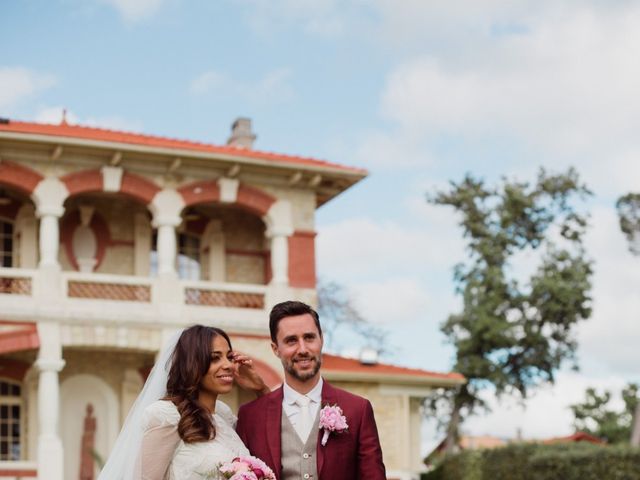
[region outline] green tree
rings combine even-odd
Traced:
[[[630,439],[634,413],[639,403],[637,384],[630,383],[622,390],[621,394],[625,407],[621,410],[614,410],[610,405],[612,395],[610,391],[599,393],[593,388],[588,388],[585,393],[585,401],[570,406],[574,416],[573,424],[576,430],[584,431],[601,438],[612,444],[628,443]]]
[[[524,399],[530,389],[544,382],[553,382],[555,372],[565,360],[575,359],[574,324],[591,316],[590,298],[592,263],[586,257],[582,239],[587,226],[587,217],[573,205],[575,198],[583,199],[591,193],[580,181],[576,172],[571,169],[562,175],[549,175],[542,169],[534,185],[505,179],[496,187],[489,187],[483,181],[468,175],[459,183],[451,182],[449,191],[439,193],[429,200],[437,205],[450,206],[462,217],[460,223],[466,242],[468,261],[455,267],[454,278],[457,292],[463,297],[462,312],[450,315],[441,328],[456,350],[454,369],[468,378],[468,383],[454,392],[430,399],[428,406],[437,411],[446,402],[450,411],[447,434],[447,449],[455,445],[460,423],[479,407],[486,407],[479,396],[482,389],[493,387],[497,395],[518,392]],[[518,280],[513,264],[514,256],[520,252],[541,251],[538,269],[526,280]]]
[[[629,250],[635,255],[640,255],[640,194],[636,193],[629,193],[619,198],[616,203],[621,231],[625,234],[629,243]]]

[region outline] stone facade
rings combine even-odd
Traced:
[[[0,436],[0,478],[74,479],[92,462],[82,445],[92,445],[97,456],[105,458],[159,351],[173,331],[195,323],[216,325],[229,331],[236,349],[250,353],[270,385],[281,383],[281,368],[269,345],[267,318],[271,304],[292,297],[315,305],[315,209],[366,175],[361,171],[310,159],[80,127],[0,122],[0,222],[4,263],[0,271],[0,381],[3,422],[12,425],[13,436]],[[374,404],[387,465],[394,478],[413,478],[420,468],[417,431],[420,396],[423,392],[388,389],[384,382],[355,374],[347,381],[338,377],[337,384],[369,398]],[[233,409],[251,398],[235,388],[226,399]],[[421,375],[421,385],[442,385],[428,375]]]

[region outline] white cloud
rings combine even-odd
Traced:
[[[619,229],[615,209],[600,207],[593,211],[593,229],[587,239],[587,247],[590,254],[596,259],[593,292],[594,301],[592,318],[583,324],[579,329],[580,359],[595,369],[600,368],[631,377],[640,378],[640,366],[637,361],[637,340],[640,336],[640,297],[637,292],[640,287],[640,259],[631,255],[627,248],[626,242]]]
[[[355,149],[354,156],[374,158],[372,165],[403,166],[432,166],[438,150],[433,147],[444,138],[473,152],[475,146],[486,148],[487,143],[499,139],[527,154],[514,159],[513,147],[502,156],[512,155],[510,169],[529,168],[531,161],[556,168],[576,165],[592,188],[601,194],[613,195],[633,186],[633,173],[640,173],[637,158],[640,146],[636,133],[640,127],[640,102],[636,85],[640,83],[640,64],[634,61],[640,54],[640,32],[636,27],[640,17],[640,6],[625,1],[604,6],[600,2],[559,5],[555,2],[520,2],[516,8],[502,1],[478,2],[406,2],[398,9],[395,2],[379,1],[380,30],[403,39],[402,44],[423,46],[402,56],[403,60],[391,69],[380,97],[380,113],[383,119],[392,121],[392,128],[380,140],[378,132],[367,133]],[[426,47],[420,31],[430,36]],[[429,151],[424,157],[414,152]],[[403,165],[402,157],[412,160]],[[378,148],[380,155],[372,154]]]
[[[462,430],[474,435],[488,434],[508,438],[515,438],[519,428],[524,438],[535,439],[540,439],[573,434],[574,430],[572,426],[573,416],[568,405],[583,401],[586,388],[594,387],[600,390],[606,389],[617,393],[629,382],[620,376],[612,376],[604,378],[594,377],[572,372],[559,372],[554,386],[546,386],[536,391],[530,399],[526,400],[523,408],[519,399],[506,397],[499,402],[492,393],[486,392],[484,397],[493,411],[489,414],[471,417],[466,421]],[[619,408],[620,404],[612,403],[612,408]]]
[[[244,0],[249,21],[254,30],[262,35],[269,36],[275,31],[282,28],[299,28],[305,32],[324,37],[334,37],[344,33],[349,15],[345,15],[345,9],[351,9],[347,2],[339,2],[335,0]]]
[[[411,227],[392,221],[377,221],[364,217],[350,219],[324,226],[319,230],[318,241],[318,263],[321,269],[320,274],[335,278],[372,274],[372,270],[385,273],[403,271],[409,268],[414,270],[416,266],[425,271],[436,269],[448,269],[459,260],[462,249],[460,236],[449,228],[440,228],[437,221],[445,223],[452,220],[451,216],[438,212],[425,205],[425,211],[432,215],[433,223],[424,223],[425,227]]]
[[[38,110],[35,115],[34,120],[39,123],[60,124],[63,118],[63,114],[68,123],[73,124],[77,124],[81,123],[78,117],[74,112],[68,111],[64,112],[65,108],[58,106],[54,106],[52,107],[43,107]]]
[[[254,103],[277,102],[287,101],[293,97],[293,89],[290,84],[292,70],[287,67],[282,67],[270,71],[254,82],[246,82],[235,79],[225,73],[209,70],[199,75],[190,83],[189,90],[193,95],[211,95],[226,98],[233,97],[240,98]]]
[[[116,9],[126,22],[133,23],[149,17],[159,10],[164,0],[100,0]]]
[[[413,135],[405,130],[400,130],[396,132],[382,131],[369,131],[362,135],[358,141],[353,156],[354,162],[360,165],[364,165],[368,168],[404,168],[428,165],[432,163],[433,155],[420,137]]]
[[[56,79],[52,74],[36,72],[27,68],[21,67],[0,67],[0,109],[7,110],[15,106],[20,102],[29,98],[55,85]]]
[[[401,322],[424,317],[433,301],[424,285],[417,280],[404,277],[392,277],[369,282],[356,284],[351,287],[355,303],[365,318],[373,323],[391,325]]]
[[[68,123],[123,131],[139,132],[143,131],[142,124],[116,115],[108,116],[82,118],[73,111],[67,110],[64,115]],[[63,117],[63,112],[66,108],[59,106],[47,106],[40,109],[36,114],[34,119],[36,122],[56,124],[60,123]]]
[[[190,85],[190,92],[194,94],[205,94],[218,89],[223,89],[230,83],[224,75],[215,71],[208,71],[201,74],[192,81]]]

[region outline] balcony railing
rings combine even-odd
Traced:
[[[171,325],[177,322],[186,324],[214,322],[223,328],[237,327],[250,331],[263,331],[268,307],[281,299],[292,298],[313,301],[315,293],[310,289],[297,289],[281,285],[262,285],[184,280],[173,277],[149,277],[62,271],[47,268],[30,270],[24,269],[0,268],[0,307],[4,321],[33,321],[33,319],[72,322],[107,322],[111,324],[133,324],[146,325],[154,323]]]
[[[21,295],[26,295],[28,296],[32,294],[32,277],[36,271],[29,270],[6,268],[0,268],[0,294]]]
[[[120,301],[151,302],[152,282],[147,278],[133,277],[116,275],[72,273],[63,273],[64,290],[68,298],[91,299],[96,299]]]
[[[188,305],[208,306],[238,308],[265,309],[265,297],[267,288],[265,286],[238,284],[225,284],[202,282],[182,282],[184,289],[184,302]]]
[[[35,462],[19,461],[0,461],[0,480],[36,480],[37,476],[37,465]]]

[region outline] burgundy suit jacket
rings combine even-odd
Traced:
[[[317,468],[319,480],[385,480],[386,476],[378,434],[372,407],[368,400],[335,387],[324,381],[322,391],[322,406],[338,404],[342,409],[348,423],[348,431],[341,433],[332,432],[325,446],[321,446],[322,430],[318,429],[317,456]],[[281,422],[283,395],[283,387],[240,407],[238,414],[237,432],[253,456],[260,458],[270,466],[279,480],[281,476]]]

